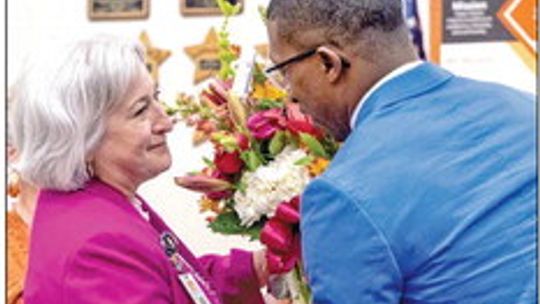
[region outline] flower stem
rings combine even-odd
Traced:
[[[309,287],[306,281],[305,280],[304,281],[302,268],[300,264],[297,264],[294,269],[294,277],[298,285],[299,295],[299,300],[298,304],[310,304],[311,302],[311,292]]]

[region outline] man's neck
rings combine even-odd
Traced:
[[[364,88],[359,92],[357,96],[361,96],[355,99],[353,105],[349,110],[350,116],[349,114],[350,127],[351,131],[353,130],[356,122],[357,117],[363,104],[374,91],[390,78],[392,78],[395,73],[399,73],[400,69],[410,66],[414,63],[420,60],[415,56],[411,56],[408,58],[403,58],[403,60],[396,61],[395,63],[390,65],[386,65],[373,74],[378,75],[372,78],[368,85],[364,85]]]

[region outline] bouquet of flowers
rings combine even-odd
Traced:
[[[299,196],[311,179],[322,173],[338,148],[338,144],[330,137],[314,126],[311,119],[299,111],[296,105],[287,103],[287,94],[275,80],[264,74],[262,64],[252,61],[248,71],[240,71],[232,65],[240,57],[240,48],[230,43],[226,26],[229,17],[235,14],[237,8],[226,1],[217,0],[225,16],[225,21],[219,35],[221,69],[218,76],[198,97],[179,95],[174,106],[167,108],[169,115],[178,115],[180,120],[195,128],[194,143],[210,142],[213,146],[213,158],[202,157],[206,166],[199,171],[175,179],[176,185],[203,193],[199,202],[201,212],[209,213],[208,221],[210,230],[218,233],[247,235],[253,239],[268,237],[262,229],[282,229],[280,219],[292,219],[291,223],[298,223]],[[289,286],[290,295],[296,303],[309,303],[309,290],[302,276],[301,267],[297,267],[291,274],[296,287]],[[247,87],[238,92],[237,87]]]

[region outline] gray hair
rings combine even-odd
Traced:
[[[14,146],[20,151],[20,158],[16,165],[23,178],[40,187],[66,191],[80,189],[90,177],[87,166],[87,162],[92,153],[102,140],[108,113],[122,103],[135,82],[142,74],[141,66],[144,62],[144,49],[138,42],[107,35],[101,35],[76,41],[50,51],[48,54],[41,53],[28,63],[11,89],[10,129]]]
[[[302,38],[309,37],[310,33],[319,39],[324,38],[324,42],[342,47],[351,46],[362,55],[369,57],[373,56],[374,48],[383,49],[408,42],[408,34],[403,16],[401,0],[271,0],[267,10],[267,20],[278,22],[279,36],[292,45],[300,47],[313,47],[313,45],[306,45]]]

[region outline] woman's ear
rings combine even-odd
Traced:
[[[19,154],[17,150],[13,145],[9,144],[7,146],[7,159],[8,163],[12,163],[16,162],[19,156]]]
[[[324,70],[325,75],[330,82],[332,83],[337,81],[342,73],[344,69],[343,61],[339,54],[330,48],[325,46],[321,46],[317,48],[317,55],[320,57],[321,65]]]

